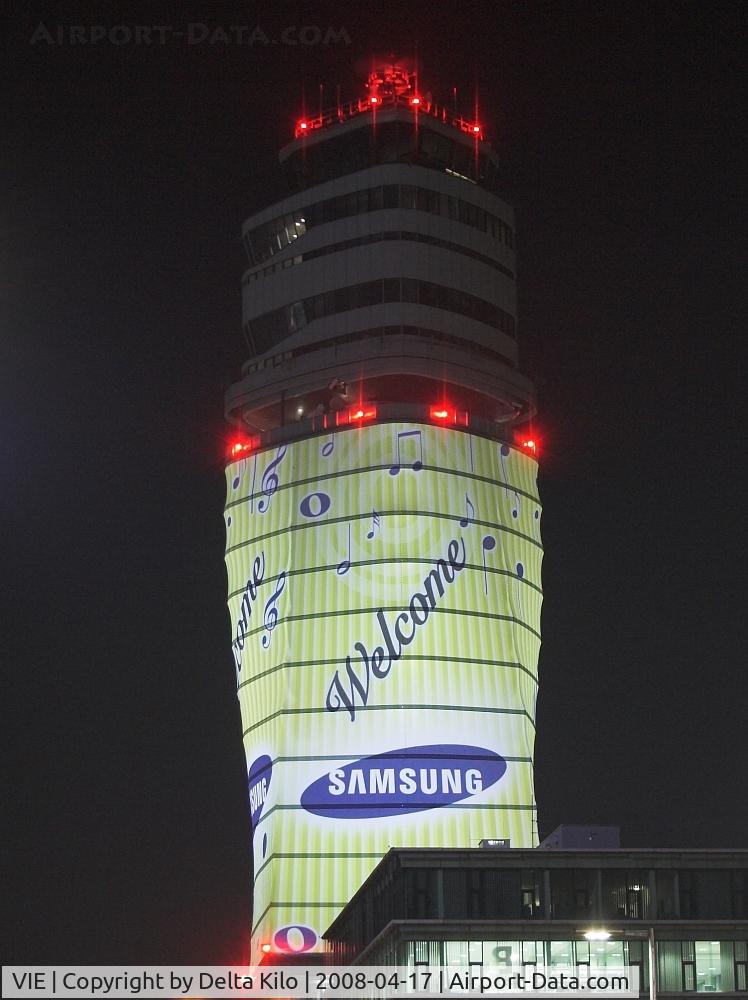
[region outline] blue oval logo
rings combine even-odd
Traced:
[[[301,795],[301,805],[308,812],[327,818],[364,819],[405,814],[447,806],[482,792],[496,783],[506,773],[507,763],[498,753],[480,747],[460,745],[435,745],[398,749],[361,759],[334,770],[314,781]]]
[[[277,931],[273,939],[276,948],[283,953],[296,954],[311,950],[317,942],[318,936],[314,930],[304,925],[289,925]],[[291,938],[291,934],[296,938],[296,944]]]

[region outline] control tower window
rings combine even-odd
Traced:
[[[247,235],[245,239],[245,245],[253,263],[257,264],[262,262],[285,248],[307,232],[307,228],[305,214],[303,209],[292,213],[287,213],[260,226]]]
[[[412,278],[381,279],[328,291],[282,307],[250,321],[246,327],[248,335],[258,354],[316,320],[343,312],[377,305],[386,302],[412,302],[464,316],[492,327],[511,337],[515,337],[515,320],[513,316],[496,305],[462,290]]]
[[[417,134],[412,127],[404,123],[395,122],[381,125],[376,133],[372,133],[372,141],[374,158],[380,163],[396,163],[415,159],[417,150]]]
[[[312,228],[341,219],[379,210],[397,208],[420,211],[443,216],[483,232],[512,249],[514,240],[512,228],[502,219],[466,200],[425,188],[408,185],[385,185],[355,191],[301,208],[258,226],[245,235],[245,244],[252,263],[259,264],[288,246]]]
[[[473,152],[464,146],[456,146],[455,148],[452,168],[454,172],[458,173],[463,176],[470,176],[474,169],[474,164],[475,158]]]
[[[452,166],[453,149],[454,143],[447,137],[431,130],[425,130],[421,140],[420,151],[422,162],[444,169]]]
[[[496,260],[462,245],[423,233],[417,233],[401,230],[372,233],[326,245],[285,259],[260,271],[250,271],[243,276],[243,284],[251,284],[259,278],[308,261],[333,254],[341,253],[354,248],[384,241],[412,241],[439,247],[457,254],[468,257],[496,270],[513,279],[515,273]]]
[[[481,152],[477,160],[472,142],[450,137],[422,123],[417,130],[409,122],[385,122],[375,126],[371,125],[298,149],[285,160],[284,165],[287,183],[292,191],[315,185],[381,163],[415,163],[428,168],[456,173],[492,191],[498,188],[498,166],[494,159]]]

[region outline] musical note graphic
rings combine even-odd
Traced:
[[[470,469],[473,473],[474,469],[473,444],[472,435],[468,434],[469,449],[470,459]]]
[[[517,562],[516,569],[517,580],[515,583],[517,604],[519,612],[519,616],[520,620],[524,621],[524,614],[521,596],[521,582],[524,577],[524,567],[521,562]]]
[[[475,508],[467,493],[465,494],[466,506],[465,517],[459,519],[459,523],[462,528],[466,528],[470,521],[474,520],[475,514]]]
[[[287,451],[287,445],[281,445],[278,449],[275,459],[269,463],[263,473],[261,485],[264,495],[260,500],[258,504],[258,509],[260,513],[264,513],[269,509],[270,501],[277,490],[280,482],[276,470],[282,461]]]
[[[486,554],[487,551],[492,551],[496,546],[496,539],[490,535],[486,535],[482,540],[482,551],[484,575],[484,585],[485,593],[488,594],[487,579]]]
[[[266,649],[270,646],[271,634],[278,622],[279,615],[277,603],[285,587],[286,579],[286,573],[284,571],[279,574],[276,584],[276,589],[266,603],[264,608],[263,621],[265,633],[262,637],[262,646]]]
[[[300,513],[307,518],[316,518],[327,512],[331,505],[331,499],[329,495],[323,492],[318,491],[310,494],[303,498],[299,507]]]
[[[509,476],[506,466],[505,460],[510,454],[511,450],[509,444],[503,443],[500,448],[500,460],[504,484],[505,497],[509,495],[510,489],[508,483]],[[514,505],[511,510],[512,518],[518,518],[521,507],[521,502],[520,497],[516,490],[512,489],[511,491],[514,495],[515,501]]]
[[[371,530],[367,533],[366,537],[370,540],[374,538],[375,534],[379,533],[380,529],[380,516],[377,511],[373,509],[372,512],[372,526]]]
[[[348,527],[348,551],[347,558],[340,562],[336,568],[336,572],[339,576],[343,576],[347,574],[351,567],[350,557],[351,553],[351,527],[349,522]]]
[[[254,494],[257,470],[257,466],[258,456],[256,452],[254,456],[252,482],[250,490],[250,512],[253,513],[254,511],[254,501],[255,499]]]
[[[231,527],[232,522],[232,518],[230,514],[227,518],[227,527]]]
[[[411,468],[416,472],[421,470],[423,466],[423,447],[422,443],[421,430],[414,430],[397,432],[396,442],[397,456],[397,462],[391,467],[389,471],[392,476],[398,475],[401,468],[401,439],[412,438],[417,439],[419,455],[420,457],[413,462]]]
[[[330,440],[324,444],[321,450],[321,456],[327,458],[333,452],[334,448],[334,438],[335,437],[331,436]]]
[[[233,480],[232,485],[232,490],[236,490],[239,484],[240,480],[240,476],[238,473]]]

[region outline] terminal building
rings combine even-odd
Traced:
[[[596,970],[633,966],[639,969],[640,992],[645,995],[711,992],[745,997],[748,986],[748,850],[634,850],[596,846],[568,848],[556,846],[570,828],[561,828],[536,849],[391,849],[325,934],[331,964],[473,967],[495,973],[510,965],[551,970],[574,965]],[[572,828],[580,839],[594,845],[610,839],[610,828]]]

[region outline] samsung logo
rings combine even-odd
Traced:
[[[263,777],[259,781],[251,787],[249,791],[250,809],[252,814],[259,813],[264,803],[267,796],[268,788],[267,778]]]
[[[435,745],[400,749],[365,758],[333,770],[313,782],[302,794],[301,805],[307,812],[330,818],[370,818],[410,813],[450,805],[480,793],[496,783],[506,772],[506,762],[500,755],[484,748],[461,745]]]
[[[463,791],[463,772],[457,768],[418,768],[406,767],[398,770],[391,768],[372,768],[368,772],[356,767],[347,773],[342,769],[331,772],[328,790],[331,795],[393,795],[397,793],[404,795],[413,795],[418,792],[427,796],[439,793],[461,795]],[[470,795],[483,791],[483,779],[480,770],[472,767],[465,772],[465,792]]]
[[[272,761],[268,755],[262,755],[253,762],[248,773],[248,787],[252,830],[256,828],[258,822],[268,795],[272,772]]]

